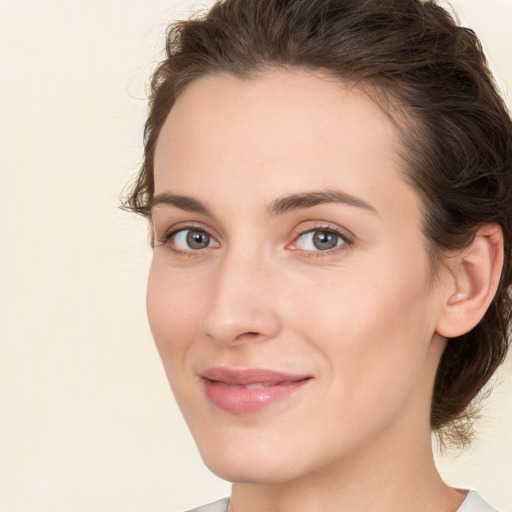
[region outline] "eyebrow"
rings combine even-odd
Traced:
[[[361,208],[371,212],[377,214],[376,209],[370,204],[363,200],[345,192],[338,190],[319,190],[292,194],[278,198],[271,202],[267,209],[267,213],[272,216],[280,215],[290,211],[310,208],[321,204],[340,203],[349,206]],[[154,196],[150,205],[150,210],[160,205],[165,205],[172,206],[185,211],[198,213],[209,217],[213,216],[209,208],[199,201],[188,196],[178,195],[170,193],[162,193]]]
[[[338,190],[321,190],[302,193],[298,193],[278,198],[271,203],[268,209],[269,215],[279,215],[292,210],[311,208],[318,205],[332,203],[340,203],[349,206],[361,208],[377,214],[376,209],[370,204],[363,200],[345,192]]]
[[[161,193],[153,197],[150,204],[150,212],[157,206],[162,205],[172,206],[185,211],[198,213],[209,217],[213,216],[211,212],[204,204],[199,201],[187,196],[173,194],[171,193]]]

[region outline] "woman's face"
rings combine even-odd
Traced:
[[[303,71],[270,70],[256,79],[242,80],[229,76],[212,76],[196,80],[180,95],[161,132],[155,155],[154,254],[148,285],[148,313],[152,331],[174,394],[208,467],[230,481],[261,482],[284,481],[348,463],[352,457],[379,456],[428,436],[431,389],[444,342],[434,331],[444,301],[442,285],[433,286],[421,223],[420,202],[414,190],[403,180],[397,149],[400,143],[395,128],[380,108],[359,90]]]

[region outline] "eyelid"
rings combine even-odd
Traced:
[[[305,228],[298,228],[294,230],[293,237],[293,241],[287,245],[287,248],[316,256],[326,256],[347,248],[354,244],[354,235],[347,230],[338,226],[324,222],[312,225]],[[320,250],[322,249],[313,250],[299,249],[295,247],[292,247],[301,237],[309,233],[316,232],[325,232],[333,234],[341,239],[342,243],[330,249]]]
[[[172,226],[166,230],[162,236],[155,236],[155,240],[161,245],[158,246],[167,246],[170,251],[176,254],[183,255],[197,255],[205,249],[212,248],[208,246],[202,249],[178,249],[171,246],[170,242],[178,233],[191,230],[196,231],[205,232],[216,245],[212,247],[219,247],[220,245],[217,235],[213,234],[211,229],[208,228],[202,224],[198,223],[181,223]]]
[[[303,223],[293,231],[292,238],[292,242],[286,245],[286,249],[298,251],[315,256],[326,256],[345,249],[353,245],[355,237],[352,233],[345,228],[326,222],[320,222],[309,221],[311,224],[305,227]],[[186,223],[179,223],[170,227],[160,236],[155,235],[155,241],[162,246],[167,246],[170,251],[176,254],[191,256],[198,256],[206,249],[220,247],[219,237],[213,230],[201,223],[191,222]],[[177,233],[189,230],[195,230],[205,232],[213,241],[215,245],[206,247],[199,249],[180,249],[170,246],[169,242]],[[341,239],[342,243],[330,249],[324,249],[310,250],[291,247],[303,236],[314,231],[331,233]]]

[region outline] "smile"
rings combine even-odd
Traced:
[[[308,382],[312,377],[308,375],[293,375],[261,369],[238,370],[221,367],[217,367],[208,369],[201,373],[206,395],[212,404],[218,408],[234,414],[244,414],[263,410],[276,402],[284,400],[292,396]]]

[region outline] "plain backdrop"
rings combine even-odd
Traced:
[[[144,221],[118,209],[121,192],[140,166],[147,79],[160,58],[167,23],[206,6],[209,2],[161,0],[0,0],[0,316],[0,510],[5,512],[38,511],[94,512],[169,511],[182,509],[226,495],[230,486],[207,472],[173,400],[147,326],[145,311],[145,282],[151,256]],[[488,500],[504,510],[512,510],[512,374],[510,364],[502,370],[479,427],[480,434],[472,449],[463,454],[452,453],[438,461],[446,479],[455,485],[477,487]],[[465,23],[477,29],[509,103],[512,89],[511,39],[512,0],[458,0],[453,3]]]

